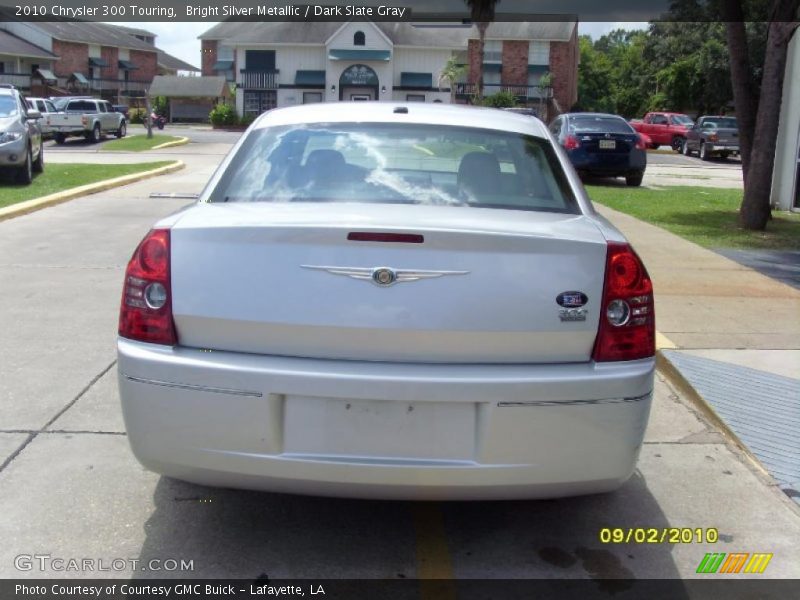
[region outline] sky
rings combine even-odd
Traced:
[[[215,25],[215,22],[133,22],[124,24],[128,26],[145,29],[157,35],[156,43],[159,48],[199,68],[200,64],[200,41],[197,37]],[[645,29],[648,23],[634,22],[582,22],[579,25],[579,33],[589,35],[595,39],[615,29]]]

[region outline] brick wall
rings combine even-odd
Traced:
[[[54,74],[58,77],[69,77],[72,73],[79,72],[88,77],[88,44],[69,42],[54,39],[52,42],[52,52],[61,59],[54,61]]]
[[[217,50],[218,40],[201,40],[201,68],[203,76],[212,76],[216,74],[213,69],[213,65],[217,62]]]
[[[527,85],[528,71],[528,58],[529,44],[527,40],[523,40],[511,41],[507,40],[502,42],[502,63],[501,82],[505,85]]]
[[[151,82],[157,73],[157,53],[148,51],[130,49],[130,61],[138,68],[132,71],[130,77],[137,81],[144,81]]]
[[[550,42],[550,62],[549,66],[553,81],[553,96],[562,112],[568,112],[577,101],[578,54],[577,25],[569,42]]]
[[[111,47],[103,46],[101,49],[101,58],[110,66],[100,69],[99,77],[105,79],[112,79],[116,80],[118,77],[119,66],[118,68],[119,50],[117,47]]]

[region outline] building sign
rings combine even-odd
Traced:
[[[343,72],[340,78],[340,86],[348,85],[355,86],[378,86],[379,82],[377,75],[373,69],[365,65],[357,64],[349,67]]]

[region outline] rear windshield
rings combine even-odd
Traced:
[[[77,101],[72,101],[67,105],[66,112],[78,112],[82,113],[89,112],[97,112],[97,104],[91,101],[79,100],[75,100]]]
[[[738,126],[736,118],[730,117],[722,117],[718,118],[705,119],[703,122],[704,125],[708,124],[712,124],[718,128],[738,128]]]
[[[672,115],[671,118],[672,122],[676,124],[687,125],[693,124],[692,119],[686,115]]]
[[[345,202],[442,205],[574,213],[580,211],[549,141],[516,133],[437,125],[336,123],[267,128],[253,131],[244,142],[210,196],[210,202]]]
[[[620,118],[595,116],[578,116],[570,118],[570,128],[573,132],[582,133],[616,133],[629,134],[634,133],[633,128],[624,120]]]

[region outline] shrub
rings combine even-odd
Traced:
[[[128,113],[129,115],[129,122],[132,124],[143,124],[146,113],[146,109],[142,108],[131,108]]]
[[[213,108],[209,114],[209,118],[212,124],[216,126],[229,126],[237,124],[238,118],[234,107],[228,104],[218,104]]]
[[[517,98],[511,91],[500,91],[500,92],[484,98],[483,103],[484,106],[499,108],[513,107],[517,105]]]

